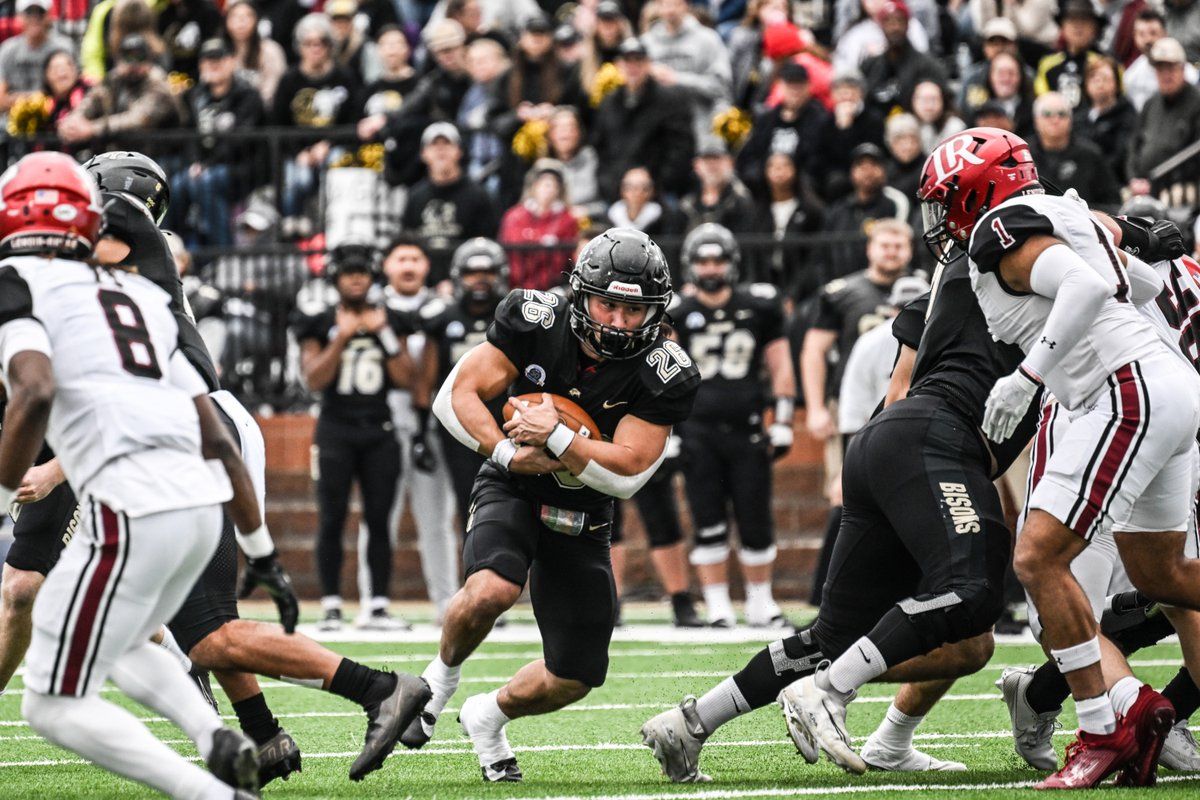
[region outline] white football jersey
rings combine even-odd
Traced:
[[[1042,376],[1047,387],[1063,406],[1072,412],[1084,405],[1113,372],[1125,364],[1168,349],[1151,323],[1129,300],[1129,280],[1108,230],[1094,219],[1084,204],[1071,198],[1046,195],[1012,196],[980,219],[973,232],[968,250],[971,281],[994,339],[1017,345],[1026,353],[1039,341],[1054,301],[1036,294],[1016,292],[1005,286],[999,275],[999,264],[1003,254],[1037,234],[1053,235],[1068,245],[1112,287],[1113,295],[1104,304],[1086,334],[1049,374]]]
[[[97,270],[81,262],[37,257],[14,257],[0,261],[0,291],[27,292],[33,317],[45,328],[57,388],[46,437],[74,490],[81,496],[89,494],[113,509],[135,517],[167,510],[222,503],[233,495],[224,470],[210,470],[201,454],[199,422],[193,399],[207,388],[177,347],[178,328],[168,307],[169,296],[150,281],[135,274]]]
[[[1164,281],[1164,291],[1152,302],[1144,304],[1139,310],[1149,319],[1172,346],[1177,348],[1191,366],[1200,372],[1200,297],[1200,264],[1190,257],[1184,256],[1178,259],[1158,261],[1150,265]]]

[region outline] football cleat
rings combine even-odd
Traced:
[[[1133,725],[1119,725],[1113,734],[1100,735],[1079,731],[1078,738],[1067,746],[1065,762],[1061,769],[1035,785],[1034,789],[1068,789],[1093,788],[1099,785],[1105,778],[1121,769],[1138,756],[1138,745]]]
[[[1181,720],[1174,726],[1166,737],[1160,757],[1160,764],[1169,769],[1177,771],[1194,772],[1200,772],[1200,749],[1189,727],[1187,720]]]
[[[516,759],[511,757],[480,768],[484,779],[489,782],[523,782],[523,776]]]
[[[356,621],[356,627],[362,630],[402,632],[412,630],[412,625],[401,617],[394,616],[385,608],[375,608],[369,614],[360,616]]]
[[[864,774],[867,770],[866,762],[850,747],[850,738],[845,723],[847,704],[855,698],[855,692],[845,696],[819,687],[816,679],[828,671],[831,662],[823,660],[815,674],[803,678],[784,689],[780,696],[789,733],[798,750],[809,763],[815,763],[814,750],[823,751],[832,763],[853,774]]]
[[[189,676],[198,688],[201,695],[204,700],[215,712],[219,714],[219,707],[211,686],[210,671],[193,667],[189,672]]]
[[[523,776],[516,762],[515,755],[508,741],[504,725],[495,730],[482,723],[478,718],[480,705],[488,700],[488,695],[481,694],[469,697],[463,703],[459,712],[458,719],[465,734],[470,738],[474,750],[479,759],[484,780],[491,782],[520,782]]]
[[[427,711],[423,710],[409,725],[401,735],[400,740],[407,749],[419,749],[432,739],[438,717]]]
[[[771,629],[794,629],[784,616],[778,604],[773,601],[768,604],[757,607],[748,603],[746,607],[746,623],[750,628]]]
[[[906,772],[930,772],[934,771],[961,772],[968,770],[966,765],[960,762],[941,760],[916,749],[910,745],[906,750],[900,751],[888,749],[873,734],[861,748],[861,757],[870,769],[883,771]]]
[[[707,626],[699,615],[692,597],[685,592],[681,592],[671,598],[673,617],[673,623],[676,628],[702,628]]]
[[[258,779],[260,788],[277,778],[287,781],[292,772],[302,772],[301,761],[301,753],[293,738],[285,730],[280,730],[273,738],[258,747]]]
[[[1058,768],[1057,756],[1052,744],[1052,736],[1058,725],[1057,718],[1062,708],[1039,713],[1031,708],[1027,700],[1026,693],[1035,669],[1028,667],[1009,667],[994,684],[1001,689],[1004,701],[1009,711],[1015,751],[1025,762],[1036,769],[1051,771]]]
[[[1157,780],[1157,767],[1163,746],[1175,723],[1175,709],[1167,699],[1147,685],[1142,685],[1136,700],[1120,723],[1121,727],[1131,727],[1136,741],[1137,756],[1122,770],[1116,782],[1119,786],[1154,786]]]
[[[366,708],[368,723],[363,750],[350,769],[349,778],[354,781],[360,781],[369,773],[380,768],[386,758],[393,750],[401,732],[418,716],[432,696],[432,692],[424,679],[403,673],[396,673],[392,692],[378,703]]]
[[[736,619],[731,616],[729,617],[724,617],[710,618],[708,622],[709,626],[716,629],[732,629],[736,627]]]
[[[211,749],[206,759],[209,770],[216,778],[234,789],[256,793],[259,787],[258,778],[259,763],[257,749],[251,739],[239,732],[222,726],[214,732]]]
[[[318,631],[331,632],[341,631],[343,625],[343,617],[341,609],[337,608],[330,608],[325,610],[323,618],[317,625]]]
[[[652,750],[654,756],[660,763],[663,775],[678,783],[710,782],[711,778],[699,770],[699,757],[701,749],[708,735],[704,730],[696,710],[696,697],[689,695],[679,705],[648,720],[641,728],[643,744]]]

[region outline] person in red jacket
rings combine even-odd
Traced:
[[[551,159],[538,159],[526,176],[525,188],[521,201],[503,214],[498,240],[508,250],[513,288],[545,290],[560,285],[579,234],[579,222],[572,213],[567,195],[561,162]]]

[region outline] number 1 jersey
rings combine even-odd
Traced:
[[[207,392],[207,386],[179,349],[178,328],[169,306],[169,296],[146,278],[130,273],[93,268],[80,262],[38,257],[13,257],[0,262],[0,351],[6,361],[24,348],[15,342],[21,325],[40,324],[48,338],[56,388],[46,439],[59,459],[67,479],[78,495],[88,494],[133,518],[168,510],[218,504],[232,497],[225,471],[208,467],[201,453],[199,422],[193,398]]]

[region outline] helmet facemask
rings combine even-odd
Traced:
[[[570,284],[573,292],[570,321],[573,332],[597,354],[607,359],[622,360],[634,357],[646,350],[655,340],[665,316],[665,309],[670,297],[670,292],[666,296],[636,299],[603,291],[585,285],[578,276],[572,276]],[[603,298],[614,302],[649,306],[647,314],[641,325],[635,328],[622,328],[600,322],[591,315],[588,298],[593,296]]]

